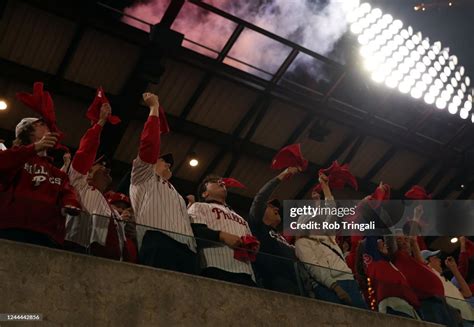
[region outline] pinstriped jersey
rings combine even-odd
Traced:
[[[146,230],[160,229],[161,232],[166,231],[171,232],[166,234],[175,240],[188,246],[191,251],[196,252],[196,245],[189,218],[184,200],[171,183],[157,175],[152,164],[148,164],[137,157],[134,161],[131,175],[130,196],[136,219],[137,224],[146,225],[137,229],[137,238],[140,245]]]
[[[111,218],[120,218],[119,214],[111,208],[109,204],[101,192],[88,184],[87,180],[87,176],[80,173],[71,166],[69,172],[69,176],[71,184],[76,190],[81,204],[84,211],[78,217],[68,217],[66,223],[66,240],[72,241],[86,247],[95,241],[105,247],[107,236],[109,222]],[[121,250],[125,239],[125,235],[123,225],[114,221],[117,229]]]
[[[240,216],[227,206],[215,203],[209,203],[195,202],[188,210],[192,223],[205,224],[210,229],[218,231],[223,231],[238,236],[243,236],[252,234],[246,220]],[[249,274],[255,280],[251,264],[234,259],[234,249],[220,243],[215,246],[207,247],[200,249],[201,262],[202,268],[211,267],[215,267],[233,273],[242,273]]]

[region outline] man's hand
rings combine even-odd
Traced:
[[[109,116],[111,115],[112,111],[111,107],[109,103],[103,103],[100,109],[100,114],[98,124],[102,126],[104,126],[107,121]]]
[[[292,176],[296,174],[302,170],[298,167],[289,167],[286,169],[277,176],[278,179],[283,180]]]
[[[352,304],[352,301],[348,293],[339,285],[338,285],[336,281],[331,287],[331,288],[336,294],[339,299],[344,303],[350,305]]]
[[[36,152],[41,152],[48,149],[53,148],[57,142],[59,134],[57,133],[47,133],[38,141],[34,143],[34,147]]]
[[[159,108],[159,100],[158,96],[152,93],[147,92],[142,94],[143,98],[143,99],[146,105],[150,108]]]
[[[232,248],[237,248],[241,246],[242,242],[240,237],[223,231],[220,231],[219,236],[220,241],[224,243],[228,246]]]
[[[319,176],[319,181],[322,185],[323,186],[328,186],[329,180],[328,176],[323,173],[320,173]]]
[[[196,202],[195,197],[194,195],[187,195],[186,198],[188,201],[188,205],[187,205],[188,207],[192,205],[192,204]]]
[[[423,205],[419,204],[421,205],[416,206],[414,209],[414,218],[417,222],[421,218],[424,212],[423,207]]]
[[[450,257],[446,258],[445,263],[446,267],[451,271],[456,270],[458,268],[455,260],[451,255]]]

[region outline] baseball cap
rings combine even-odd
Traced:
[[[426,262],[430,257],[435,256],[437,256],[440,252],[440,250],[432,251],[426,250],[422,250],[421,253],[421,255]]]
[[[24,130],[29,126],[34,123],[40,120],[41,120],[41,118],[29,117],[27,118],[23,118],[17,125],[15,129],[15,137],[18,137],[20,133]]]
[[[164,159],[163,160],[170,165],[170,169],[172,167],[174,163],[174,159],[172,154],[171,153],[167,153],[162,155],[158,158]]]

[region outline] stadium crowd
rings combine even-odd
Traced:
[[[291,177],[301,172],[306,164],[291,147],[282,150],[281,172],[265,184],[255,196],[246,218],[241,216],[227,203],[227,192],[230,187],[243,187],[236,179],[208,176],[198,186],[196,197],[180,195],[171,183],[173,154],[160,152],[160,135],[169,129],[157,95],[146,93],[142,97],[150,112],[142,132],[137,156],[132,165],[128,194],[111,191],[110,161],[98,154],[101,133],[105,124],[119,122],[101,89],[86,114],[92,125],[84,134],[73,158],[66,151],[63,167],[55,167],[47,151],[60,148],[62,135],[48,106],[50,95],[36,82],[34,95],[23,95],[18,99],[38,113],[38,117],[23,118],[16,127],[13,146],[0,151],[0,238],[63,249],[80,253],[205,276],[226,281],[298,295],[309,296],[322,300],[452,326],[472,326],[474,319],[474,245],[467,237],[459,237],[460,253],[457,261],[452,257],[441,260],[440,251],[428,251],[422,236],[409,233],[396,235],[340,237],[307,233],[291,238],[281,231],[281,203],[271,195],[280,185],[291,183]],[[315,204],[334,205],[331,176],[333,170],[319,171],[319,183],[310,194]],[[390,186],[383,183],[361,202],[389,198]],[[422,203],[413,211],[414,221],[423,215]],[[349,169],[335,165],[339,171]]]

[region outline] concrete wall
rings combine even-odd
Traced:
[[[28,326],[221,326],[353,326],[375,327],[406,326],[429,326],[429,324],[414,321],[283,294],[216,281],[204,278],[112,261],[34,246],[0,240],[0,313],[42,313],[44,317],[43,323],[29,323]],[[0,322],[0,326],[10,326],[9,323]]]

